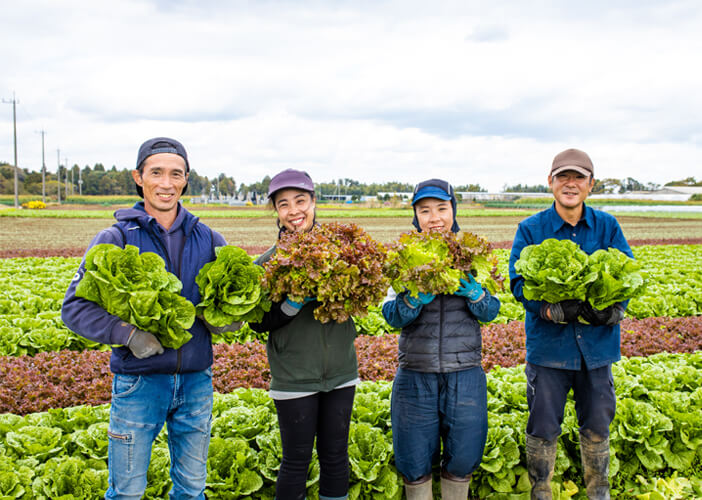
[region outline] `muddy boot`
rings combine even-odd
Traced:
[[[526,446],[527,468],[530,481],[532,486],[531,495],[531,500],[552,500],[551,481],[553,475],[557,450],[557,439],[549,440],[542,439],[528,434],[526,436]]]
[[[460,478],[452,476],[447,478],[446,475],[442,474],[441,479],[441,496],[442,500],[467,500],[471,478],[470,474],[467,478]]]
[[[431,476],[425,476],[419,480],[411,483],[405,482],[404,485],[407,500],[432,500],[433,498]]]
[[[584,472],[584,478],[587,494],[590,500],[610,500],[610,487],[608,479],[610,454],[609,453],[609,441],[608,437],[601,437],[589,432],[589,437],[581,432],[580,437],[581,459]]]

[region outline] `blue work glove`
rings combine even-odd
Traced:
[[[288,297],[286,297],[285,302],[289,305],[295,309],[299,310],[306,304],[315,300],[315,297],[305,297],[302,302],[298,302],[294,301]]]
[[[413,297],[409,292],[405,296],[405,302],[413,308],[417,308],[421,305],[425,305],[428,304],[434,300],[435,296],[434,294],[430,294],[419,292],[417,297]]]
[[[471,274],[467,274],[467,278],[461,278],[460,281],[461,285],[454,295],[462,296],[472,301],[476,301],[482,297],[483,291],[482,286],[478,283],[475,280]]]

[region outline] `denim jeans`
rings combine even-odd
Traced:
[[[173,484],[169,497],[173,499],[203,499],[206,479],[206,466],[212,416],[213,391],[212,382],[212,372],[209,368],[205,371],[172,375],[164,374],[134,375],[114,374],[112,400],[108,433],[109,440],[108,451],[109,487],[105,495],[105,499],[141,499],[147,485],[147,473],[153,443],[165,423],[167,427],[171,467],[170,474]]]
[[[407,481],[415,481],[431,473],[433,465],[439,464],[440,444],[443,441],[442,469],[457,477],[466,477],[480,465],[487,436],[487,397],[486,378],[481,366],[468,369],[449,373],[425,373],[399,368],[393,384],[391,404],[391,416],[396,467]]]
[[[525,369],[527,381],[527,400],[529,408],[529,415],[526,432],[533,436],[548,440],[556,439],[561,433],[561,426],[564,416],[564,409],[569,391],[573,388],[576,412],[581,432],[592,433],[601,437],[609,437],[609,427],[615,415],[616,399],[610,364],[593,370],[587,370],[583,361],[581,370],[571,370],[551,368],[527,363]]]

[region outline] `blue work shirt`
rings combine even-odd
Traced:
[[[588,370],[608,365],[620,359],[620,326],[595,326],[574,322],[559,324],[542,319],[539,314],[543,301],[526,300],[523,293],[524,278],[516,272],[514,266],[525,246],[540,243],[549,238],[561,240],[568,239],[576,243],[589,255],[599,249],[615,248],[633,258],[632,252],[615,217],[607,213],[583,205],[583,215],[575,226],[563,220],[557,212],[554,203],[550,208],[525,219],[519,224],[511,250],[509,265],[510,287],[515,298],[523,304],[526,310],[525,328],[526,332],[526,359],[528,363],[548,367],[580,371],[583,359]]]

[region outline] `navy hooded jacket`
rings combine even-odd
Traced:
[[[91,242],[90,247],[102,243],[110,243],[123,247],[128,244],[138,247],[141,252],[154,252],[164,259],[167,269],[178,277],[184,285],[180,294],[195,304],[199,303],[200,297],[195,278],[205,264],[215,259],[214,248],[227,244],[222,236],[205,225],[179,204],[179,213],[172,227],[166,232],[155,219],[145,212],[143,202],[139,202],[132,208],[115,211],[116,225],[100,232]],[[213,361],[211,335],[203,323],[197,318],[189,331],[193,338],[179,349],[164,348],[164,353],[143,359],[137,359],[125,345],[133,326],[110,314],[96,303],[75,296],[75,290],[85,271],[84,258],[66,293],[62,309],[62,319],[69,329],[88,339],[113,346],[110,366],[112,373],[133,374],[168,374],[200,371],[209,368]]]

